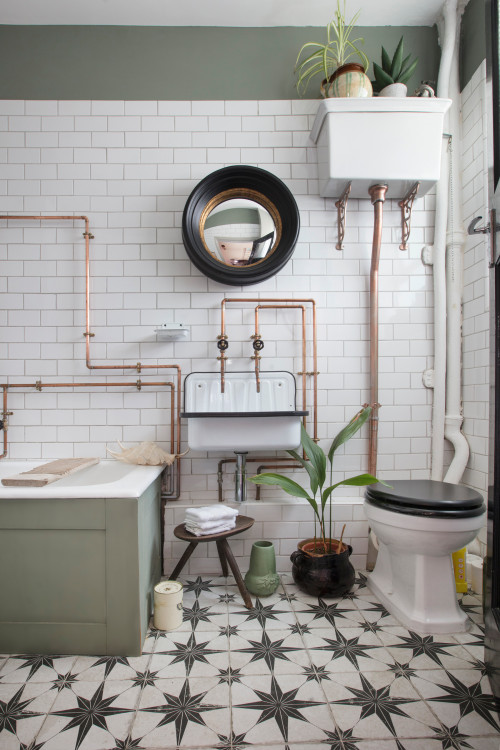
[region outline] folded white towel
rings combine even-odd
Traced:
[[[220,524],[213,526],[209,529],[201,529],[196,525],[192,525],[187,522],[184,524],[187,531],[191,533],[196,536],[200,536],[205,535],[214,534],[229,530],[235,528],[236,524],[235,520],[232,521],[222,522]]]
[[[222,504],[217,504],[215,505],[186,508],[185,518],[188,520],[196,523],[211,522],[222,520],[233,519],[237,516],[239,511]]]
[[[230,517],[226,518],[216,519],[212,521],[205,521],[199,522],[191,518],[186,515],[185,519],[185,523],[193,526],[200,529],[209,531],[214,528],[222,524],[233,522],[235,523],[236,517]]]

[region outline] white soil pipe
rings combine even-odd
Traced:
[[[466,236],[463,224],[461,168],[460,159],[460,98],[458,52],[459,37],[457,33],[456,44],[456,53],[453,60],[450,81],[450,97],[453,101],[449,114],[449,131],[452,137],[451,164],[451,189],[448,224],[446,263],[447,297],[447,355],[445,437],[454,447],[454,455],[444,478],[445,482],[460,483],[469,458],[469,445],[461,430],[463,420],[461,399],[462,343],[463,256]]]
[[[431,467],[431,479],[441,481],[443,476],[446,381],[446,235],[448,216],[449,178],[448,153],[447,143],[443,142],[441,176],[436,188],[436,208],[433,265],[434,309],[434,393],[432,415]],[[441,60],[438,78],[437,95],[441,98],[448,98],[452,63],[454,55],[457,32],[457,0],[445,0],[443,7],[443,16],[440,24],[441,48]],[[445,132],[447,132],[449,117],[445,116]]]

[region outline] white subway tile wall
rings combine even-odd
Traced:
[[[221,298],[240,297],[242,304],[227,306],[230,370],[252,370],[253,305],[243,303],[247,297],[315,298],[318,310],[318,430],[323,448],[369,397],[369,283],[373,214],[370,200],[349,200],[344,251],[337,251],[337,213],[334,199],[319,198],[315,147],[309,138],[317,101],[209,102],[4,101],[0,103],[1,213],[87,215],[94,238],[91,242],[91,360],[95,364],[177,363],[184,373],[216,370]],[[85,364],[85,277],[83,223],[54,221],[39,223],[11,220],[0,224],[2,311],[2,379],[17,382],[85,380],[136,381],[135,370],[89,372]],[[434,195],[415,200],[409,252],[400,252],[400,212],[396,200],[386,201],[380,274],[380,414],[378,474],[385,479],[429,477],[432,393],[422,385],[422,371],[432,366],[432,269],[420,262],[422,246],[433,241]],[[276,277],[253,287],[228,287],[204,278],[190,262],[182,245],[181,220],[186,199],[199,180],[218,168],[241,162],[259,166],[281,177],[293,193],[300,209],[301,229],[294,257]],[[136,390],[133,385],[122,389],[36,391],[33,387],[10,393],[9,457],[41,458],[90,454],[106,457],[106,446],[154,439],[168,446],[170,411],[169,388]],[[275,543],[279,568],[287,570],[295,542],[313,532],[310,509],[274,488],[262,489],[262,503],[254,502],[255,487],[250,484],[246,512],[257,520],[252,532],[232,543],[236,555],[247,559],[252,539],[269,538]],[[185,505],[217,502],[217,464],[222,455],[189,453],[182,461],[182,492],[179,502],[167,504],[165,553],[168,570],[183,548],[170,531],[183,520]],[[298,311],[268,311],[261,312],[263,369],[300,371],[302,364]],[[346,521],[345,539],[354,546],[353,563],[364,565],[367,539],[359,489],[346,488],[338,493],[336,511],[337,532]],[[367,470],[367,431],[338,451],[336,480]],[[157,342],[154,327],[174,320],[190,327],[189,342]],[[479,325],[485,304],[468,263],[467,317]],[[190,572],[218,572],[216,552],[203,546],[190,562]],[[471,411],[480,397],[477,363],[467,365],[466,390]],[[478,459],[486,454],[481,419],[466,415],[476,438]],[[224,465],[224,499],[233,498],[232,464]],[[140,376],[143,381],[171,380],[172,372],[150,371]],[[468,481],[480,472],[475,462]],[[311,382],[307,393],[311,409]]]
[[[489,235],[467,236],[464,257],[463,338],[463,405],[464,417],[463,430],[470,445],[470,456],[463,481],[486,496],[488,485],[489,369]],[[462,92],[462,137],[461,147],[464,224],[466,228],[474,217],[483,216],[480,226],[487,223],[489,201],[488,196],[488,153],[487,136],[488,130],[486,62],[482,62]],[[479,535],[485,551],[486,529]]]

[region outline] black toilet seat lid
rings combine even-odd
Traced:
[[[369,485],[365,492],[365,498],[368,503],[389,510],[405,514],[449,518],[458,518],[479,516],[486,510],[482,496],[476,491],[465,486],[430,480],[396,480],[390,483],[391,487],[378,484]]]

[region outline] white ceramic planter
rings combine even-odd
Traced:
[[[394,97],[403,98],[407,96],[407,86],[402,83],[394,83],[387,86],[380,91],[379,94],[380,97]]]

